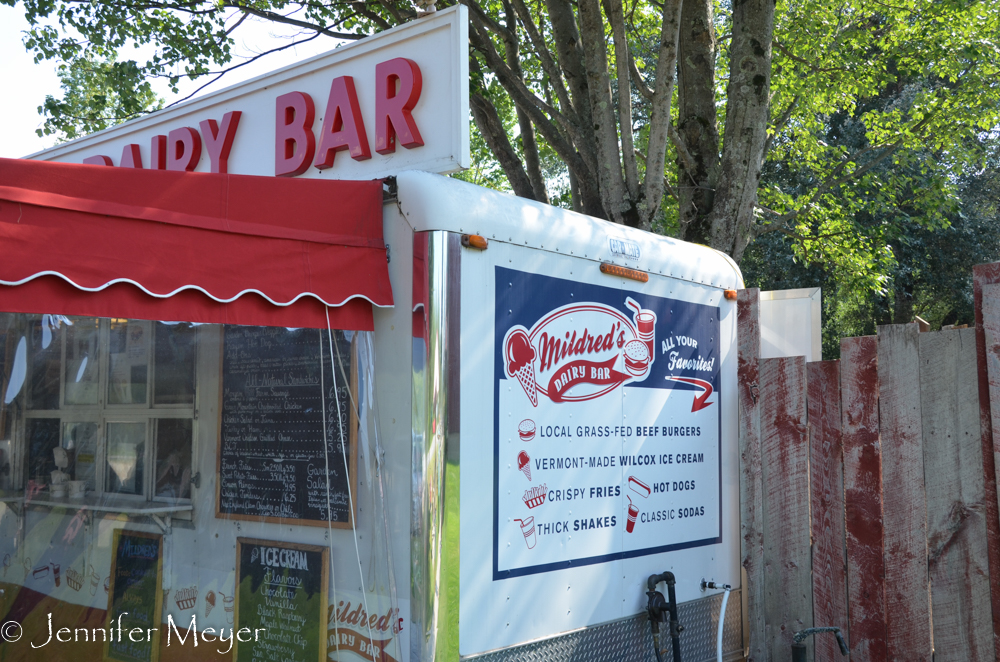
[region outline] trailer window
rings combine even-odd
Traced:
[[[23,412],[27,483],[36,493],[48,489],[56,479],[52,473],[58,469],[75,481],[84,481],[87,491],[94,496],[121,496],[144,500],[190,500],[193,465],[195,402],[199,329],[197,325],[120,319],[43,316],[18,316],[9,332],[20,324],[27,340],[27,402]],[[57,466],[56,449],[64,460],[64,467]]]

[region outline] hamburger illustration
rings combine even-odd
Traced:
[[[518,433],[522,441],[526,442],[530,441],[535,437],[536,431],[536,427],[534,421],[530,419],[526,419],[521,421],[518,427]]]
[[[647,344],[639,340],[632,340],[625,344],[623,351],[624,360],[626,371],[633,376],[641,376],[648,370],[649,362],[649,350]]]

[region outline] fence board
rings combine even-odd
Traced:
[[[809,362],[807,368],[808,387],[807,397],[810,464],[813,594],[813,621],[820,626],[839,626],[850,646],[847,601],[847,570],[845,549],[843,459],[841,432],[842,422],[839,361]],[[841,653],[834,637],[822,634],[815,641],[815,662],[830,662],[841,660]]]
[[[918,328],[916,324],[880,326],[878,330],[878,361],[880,432],[882,451],[883,485],[889,487],[883,493],[883,518],[885,553],[887,646],[890,660],[931,661],[932,650],[928,587],[926,521],[926,504],[922,441],[919,381]]]
[[[919,334],[921,412],[925,485],[927,502],[928,568],[932,594],[933,631],[936,662],[979,662],[994,658],[985,511],[985,494],[978,400],[975,330],[965,330]]]
[[[797,631],[812,626],[812,594],[808,497],[809,487],[805,392],[806,380],[804,357],[761,359],[760,364],[760,429],[764,516],[764,537],[765,633],[770,661],[785,662],[791,659],[792,634]]]
[[[737,303],[739,415],[741,537],[741,551],[742,565],[746,573],[746,585],[744,589],[748,627],[749,662],[766,662],[768,658],[765,637],[764,583],[763,568],[763,520],[760,432],[759,388],[760,335],[759,324],[759,289],[752,288],[738,291]]]
[[[1000,375],[988,369],[988,354],[992,355],[996,361],[996,351],[987,353],[987,347],[995,348],[1000,339],[1000,319],[994,306],[988,316],[984,316],[984,287],[1000,282],[1000,263],[976,265],[973,270],[973,292],[975,308],[975,323],[977,355],[981,439],[986,502],[985,507],[990,575],[994,578],[1000,578],[1000,524],[996,465],[1000,460],[1000,434],[994,434],[994,424],[1000,425],[1000,400],[997,396],[997,388],[991,388],[991,383],[1000,384]],[[995,658],[1000,661],[1000,581],[993,581],[991,587],[991,595]],[[996,296],[990,296],[991,301],[996,302]],[[991,338],[987,342],[987,332]]]
[[[848,563],[848,595],[852,662],[882,662],[887,659],[886,633],[884,555],[883,539],[881,450],[879,441],[877,351],[877,338],[872,336],[845,339],[841,340],[841,374],[843,425],[846,547]]]

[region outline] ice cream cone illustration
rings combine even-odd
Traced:
[[[215,591],[209,590],[205,597],[205,601],[206,605],[205,610],[205,614],[206,618],[208,617],[214,607],[216,603],[216,596]]]
[[[529,481],[531,480],[530,459],[529,455],[525,451],[521,451],[517,457],[518,469],[523,472]]]
[[[530,342],[526,332],[522,329],[514,329],[508,336],[505,342],[506,369],[509,376],[516,378],[521,385],[532,404],[537,407],[538,401],[537,387],[535,378],[534,361],[536,353]]]

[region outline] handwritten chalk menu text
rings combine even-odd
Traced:
[[[281,520],[299,520],[304,524],[352,527],[353,519],[349,504],[348,479],[353,476],[356,420],[351,403],[352,384],[356,379],[351,360],[351,344],[347,333],[334,330],[332,342],[335,359],[331,364],[330,339],[326,330],[228,326],[224,329],[217,513],[222,518]],[[345,471],[344,451],[349,454],[350,472]]]
[[[104,659],[122,662],[156,662],[158,658],[160,637],[162,598],[162,536],[157,534],[116,529],[114,535],[108,606],[109,631],[122,632],[121,636],[114,636],[105,644]],[[136,630],[142,635],[128,636]]]
[[[328,560],[326,547],[239,538],[237,546],[237,576],[235,629],[247,628],[260,635],[250,642],[234,642],[236,662],[322,662],[326,660]]]

